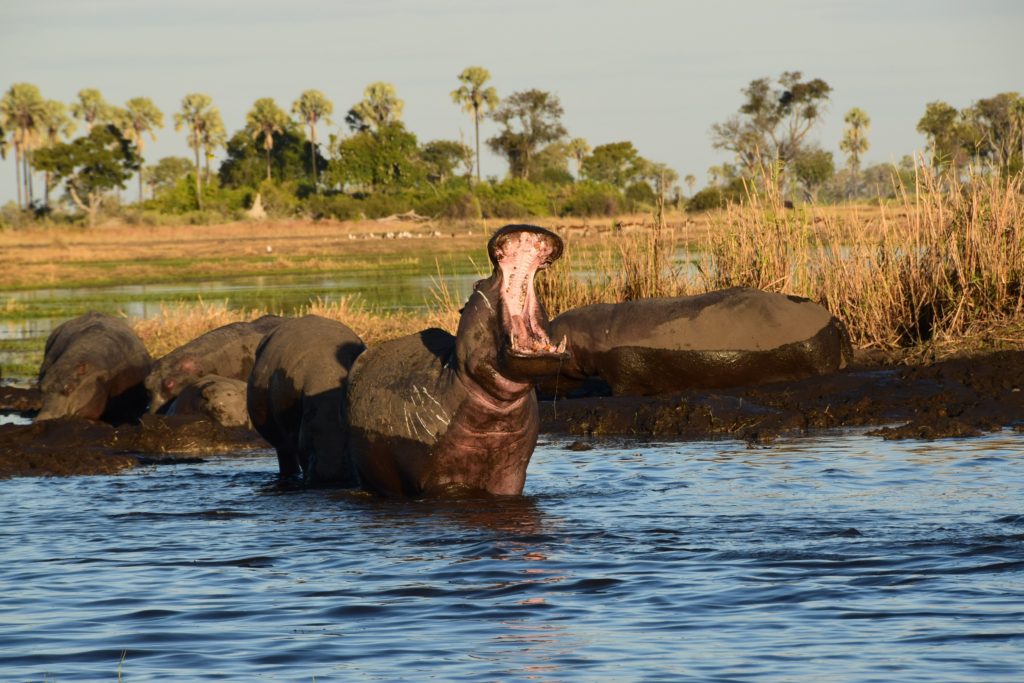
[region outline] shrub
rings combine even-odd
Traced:
[[[625,196],[630,210],[635,211],[645,208],[652,208],[657,202],[657,196],[651,186],[645,182],[637,182],[628,186],[625,192]]]
[[[543,187],[521,179],[508,179],[498,183],[481,184],[476,189],[476,194],[481,206],[482,213],[485,217],[504,218],[520,218],[530,216],[543,216],[551,214],[551,202]]]
[[[613,216],[622,212],[623,198],[620,192],[612,185],[605,183],[598,183],[591,181],[583,181],[573,186],[568,196],[563,201],[558,212],[561,216]]]
[[[348,220],[354,220],[362,215],[362,209],[356,199],[343,193],[329,193],[320,195],[310,195],[303,203],[303,209],[310,217],[317,220],[326,218],[330,218],[341,221]]]

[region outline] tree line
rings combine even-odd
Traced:
[[[870,117],[857,107],[847,112],[840,147],[846,166],[837,169],[832,155],[810,139],[825,113],[832,90],[826,81],[794,71],[750,81],[738,112],[710,129],[712,147],[731,153],[733,161],[709,169],[707,186],[698,193],[693,174],[682,179],[690,193],[685,197],[675,170],[642,157],[629,140],[591,146],[584,138],[571,137],[561,121],[564,111],[557,95],[533,88],[500,97],[486,68],[472,66],[462,70],[449,96],[474,122],[472,146],[463,139],[420,142],[402,119],[404,104],[391,83],[372,82],[343,116],[347,134],[333,133],[321,140],[319,127],[333,124],[334,104],[321,90],[302,91],[286,112],[273,98],[258,98],[246,115],[244,127],[229,136],[213,99],[205,93],[187,93],[173,117],[175,131],[184,131],[190,157],[166,157],[146,166],[145,145],[164,125],[164,114],[148,97],[134,97],[120,106],[108,103],[97,89],[84,88],[70,105],[45,98],[34,84],[15,83],[0,100],[0,153],[14,152],[18,208],[49,212],[52,190],[63,185],[66,199],[93,220],[108,195],[137,174],[139,204],[159,212],[238,211],[258,192],[275,212],[344,218],[414,207],[455,217],[494,215],[512,218],[537,213],[609,214],[670,201],[702,209],[736,199],[751,188],[772,186],[786,196],[834,200],[883,195],[901,171],[887,166],[862,168],[862,158],[869,149]],[[927,137],[931,164],[962,170],[985,167],[1005,174],[1020,171],[1024,157],[1024,97],[1007,91],[959,110],[943,102],[930,102],[916,129]],[[484,143],[508,163],[508,177],[482,179],[480,124],[488,118],[499,130]],[[221,149],[225,157],[214,174],[209,163]]]

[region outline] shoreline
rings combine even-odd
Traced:
[[[605,437],[689,441],[719,439],[746,441],[750,447],[766,447],[779,436],[814,433],[838,428],[874,427],[868,434],[887,439],[930,439],[977,436],[1008,428],[1024,433],[1024,350],[999,350],[917,364],[902,365],[875,359],[862,352],[851,366],[836,373],[795,381],[709,391],[687,391],[665,396],[576,398],[540,401],[541,435],[579,439],[569,447],[588,448],[587,439]],[[138,466],[202,460],[204,456],[270,448],[256,433],[240,428],[224,428],[203,419],[146,415],[138,425],[115,426],[71,417],[32,425],[0,425],[0,479],[25,476],[56,476],[109,474]],[[5,385],[0,387],[0,411],[30,416],[38,409],[38,390]]]

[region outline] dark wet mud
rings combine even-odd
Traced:
[[[692,391],[657,397],[601,397],[541,401],[542,433],[587,436],[629,436],[679,440],[738,439],[754,444],[771,442],[777,436],[832,428],[878,426],[868,433],[886,439],[929,439],[976,436],[1010,426],[1024,431],[1024,351],[1005,351],[966,358],[955,358],[924,365],[898,366],[861,357],[850,368],[833,374],[799,381],[712,391]],[[254,432],[241,427],[226,428],[199,417],[146,415],[138,425],[113,426],[81,419],[63,419],[28,425],[0,425],[0,476],[49,476],[110,473],[139,465],[199,458],[208,454],[243,452],[270,447]],[[0,411],[32,416],[39,405],[38,391],[0,386]]]
[[[781,434],[833,428],[880,425],[871,433],[888,439],[912,438],[927,439],[978,435],[1008,426],[1024,426],[1024,351],[1006,351],[968,358],[956,358],[919,366],[892,366],[862,358],[847,369],[833,374],[797,381],[713,391],[691,391],[660,397],[597,397],[541,402],[542,432],[582,435],[626,435],[685,439],[736,438],[754,443],[768,441]]]
[[[0,479],[15,476],[61,476],[83,474],[107,474],[141,465],[196,459],[204,455],[245,451],[269,447],[257,433],[241,427],[224,427],[205,419],[191,416],[145,415],[139,425],[124,425],[115,427],[105,423],[78,418],[63,418],[26,425],[0,425]]]

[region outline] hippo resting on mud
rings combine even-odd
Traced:
[[[226,427],[244,427],[252,429],[252,424],[249,417],[246,404],[247,384],[241,380],[213,375],[207,375],[185,386],[178,395],[168,404],[166,415],[194,415],[206,417],[216,423]]]
[[[287,478],[302,474],[304,481],[310,485],[333,484],[352,487],[357,483],[347,451],[347,431],[340,426],[340,412],[348,374],[357,357],[366,348],[361,339],[344,324],[314,315],[308,315],[301,318],[287,320],[265,337],[256,350],[255,361],[248,383],[247,404],[253,426],[277,451],[281,476]]]
[[[521,494],[538,433],[538,408],[532,381],[533,376],[551,374],[566,357],[565,350],[552,344],[547,331],[547,317],[534,292],[535,273],[560,257],[563,248],[560,238],[550,231],[530,225],[509,225],[495,232],[487,246],[493,269],[491,277],[478,282],[462,313],[456,337],[436,328],[371,347],[357,359],[350,375],[343,421],[348,427],[350,454],[362,487],[385,495],[430,496],[466,490],[494,494]]]
[[[43,362],[38,373],[42,404],[37,421],[69,416],[120,422],[137,419],[145,410],[145,393],[142,383],[150,369],[151,359],[140,339],[123,319],[96,312],[90,312],[63,323],[53,330],[46,342]]]
[[[747,288],[732,288],[695,296],[645,299],[615,304],[598,304],[567,311],[551,321],[552,338],[568,338],[572,358],[560,369],[557,392],[574,396],[610,392],[614,395],[654,395],[690,389],[711,389],[798,379],[833,372],[845,366],[852,356],[852,348],[844,326],[823,307],[806,299]],[[545,379],[543,386],[545,393],[556,390],[554,378]]]
[[[145,379],[145,386],[150,395],[149,413],[156,413],[181,392],[184,387],[202,377],[211,374],[246,381],[251,371],[256,349],[263,337],[274,329],[282,322],[283,318],[273,315],[265,315],[253,321],[232,323],[212,330],[181,346],[154,362],[151,371]]]

